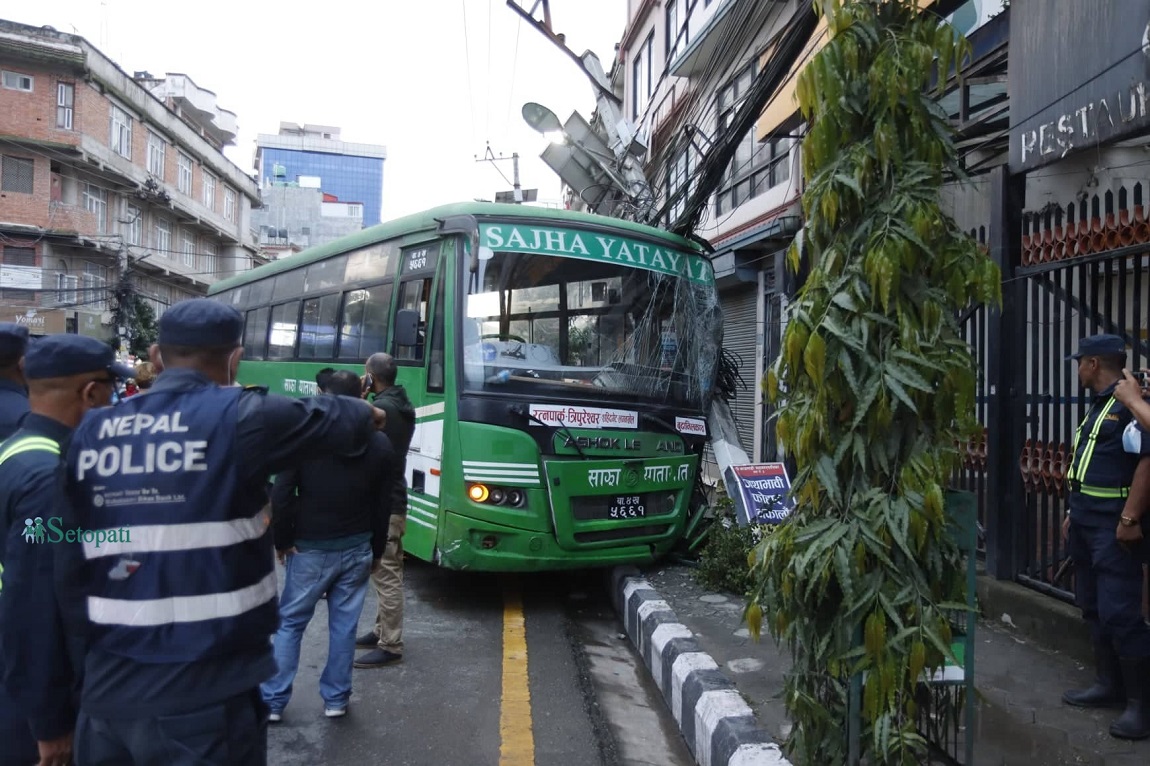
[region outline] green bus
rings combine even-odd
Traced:
[[[326,366],[363,373],[366,357],[381,350],[395,356],[400,378],[416,408],[417,423],[407,460],[408,514],[405,550],[446,568],[482,571],[528,571],[648,562],[666,553],[683,534],[707,435],[707,412],[720,354],[722,323],[712,266],[701,245],[661,230],[602,216],[517,205],[461,202],[410,215],[298,253],[214,284],[208,296],[239,308],[246,317],[240,381],[295,396],[316,394],[315,374]]]

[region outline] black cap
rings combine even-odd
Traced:
[[[1100,334],[1082,338],[1077,352],[1066,357],[1067,360],[1075,360],[1088,356],[1125,356],[1127,352],[1126,343],[1120,336],[1112,334]]]
[[[186,300],[175,304],[162,315],[159,321],[159,333],[158,342],[162,345],[197,347],[220,347],[238,345],[241,341],[243,329],[243,316],[237,309],[214,300],[200,298]]]
[[[29,332],[25,326],[14,323],[0,323],[0,357],[20,356],[24,354],[28,344]]]
[[[132,368],[116,361],[114,352],[108,344],[94,338],[72,334],[56,334],[43,337],[26,350],[24,375],[29,380],[65,377],[107,370],[112,376],[122,379],[130,378],[135,374]]]

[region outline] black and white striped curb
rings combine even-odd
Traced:
[[[714,659],[702,650],[690,630],[680,622],[669,606],[634,567],[616,567],[611,574],[612,598],[625,626],[626,633],[638,650],[662,694],[699,766],[791,766],[769,734],[761,728],[751,709],[732,683],[723,675]]]

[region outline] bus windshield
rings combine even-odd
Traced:
[[[552,397],[591,397],[617,401],[646,402],[701,409],[705,404],[721,350],[721,321],[714,286],[693,283],[684,278],[610,262],[599,262],[574,258],[497,251],[480,262],[477,274],[465,274],[468,284],[462,328],[465,390]]]

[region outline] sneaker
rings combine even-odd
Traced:
[[[346,707],[342,708],[325,708],[324,714],[328,718],[336,718],[345,716],[347,711]]]
[[[278,723],[282,721],[282,711],[273,711],[269,713],[267,721],[270,723]]]
[[[357,637],[355,644],[358,647],[362,647],[364,648],[377,646],[379,641],[379,636],[374,632],[369,632]]]
[[[355,659],[354,664],[354,668],[376,668],[394,664],[402,661],[402,655],[378,648]]]

